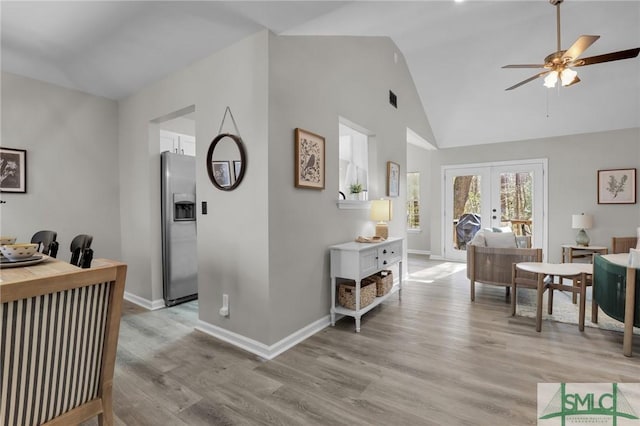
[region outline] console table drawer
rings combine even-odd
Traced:
[[[377,248],[377,268],[379,269],[384,268],[390,265],[400,261],[402,258],[402,241],[398,242],[392,243],[384,247]]]

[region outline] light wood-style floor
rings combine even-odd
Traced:
[[[474,304],[469,301],[469,287],[462,264],[429,261],[419,256],[410,256],[409,268],[412,280],[405,283],[402,301],[393,297],[363,317],[361,334],[354,333],[353,319],[346,318],[320,332],[271,361],[265,361],[193,329],[197,316],[197,302],[149,312],[128,303],[122,322],[114,384],[114,411],[118,425],[510,425],[536,425],[536,390],[538,382],[640,382],[640,342],[636,339],[633,359],[622,356],[622,334],[588,327],[581,334],[575,325],[544,321],[542,333],[535,333],[535,319],[511,317],[503,288],[479,284]],[[85,425],[98,424],[94,419]]]

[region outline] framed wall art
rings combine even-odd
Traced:
[[[630,168],[628,169],[618,169],[598,170],[598,204],[636,204],[636,168]]]
[[[325,138],[321,136],[299,128],[295,128],[295,187],[299,188],[316,189],[324,190],[325,184]]]
[[[15,193],[26,193],[26,150],[6,148],[0,148],[0,192]]]
[[[236,160],[233,161],[234,169],[234,180],[238,179],[238,178],[240,175],[242,167],[242,161]]]
[[[387,164],[387,196],[392,197],[399,197],[400,171],[400,165],[394,162],[388,161]]]
[[[229,161],[212,161],[213,170],[213,174],[216,181],[219,185],[223,187],[227,187],[231,185],[230,165]]]

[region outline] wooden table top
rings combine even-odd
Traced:
[[[11,284],[18,282],[27,281],[34,279],[58,275],[76,271],[81,271],[82,269],[62,260],[50,257],[51,256],[42,255],[45,259],[41,262],[37,264],[29,266],[15,267],[0,269],[0,286]],[[115,262],[105,259],[92,259],[91,268],[96,268],[113,265]]]
[[[522,262],[516,264],[516,267],[521,270],[534,273],[568,277],[579,275],[583,273],[589,274],[593,274],[593,265],[586,263],[560,263],[560,264],[540,262]]]
[[[608,250],[608,247],[602,246],[597,246],[593,245],[587,246],[583,246],[575,244],[562,244],[561,247],[564,248],[570,248],[576,250],[582,250],[599,251]]]

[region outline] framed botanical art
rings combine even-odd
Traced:
[[[395,197],[399,196],[400,167],[397,163],[389,161],[387,163],[387,196],[391,197]]]
[[[628,169],[618,169],[598,170],[598,204],[636,204],[636,168],[630,168]]]
[[[21,193],[26,193],[26,150],[6,148],[0,148],[0,192]]]
[[[299,128],[295,128],[295,187],[313,189],[324,189],[325,185],[325,138],[321,136]]]

